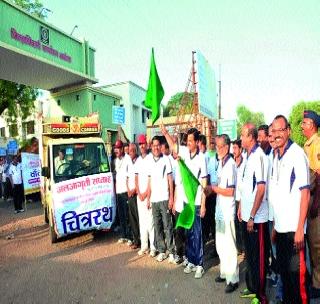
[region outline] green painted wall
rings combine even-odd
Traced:
[[[25,52],[29,55],[48,60],[54,64],[89,76],[94,78],[94,56],[95,50],[91,47],[89,47],[88,42],[81,42],[57,29],[51,25],[21,10],[5,0],[0,0],[0,46],[13,49],[18,52]],[[44,38],[42,42],[40,32],[42,26],[44,32],[49,33],[49,42]]]

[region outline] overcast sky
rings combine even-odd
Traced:
[[[312,101],[320,99],[320,0],[310,1],[284,0],[270,1],[248,0],[244,1],[230,0],[219,1],[215,0],[208,1],[170,0],[153,1],[131,0],[42,0],[43,5],[53,12],[48,14],[47,21],[69,34],[75,25],[79,26],[72,35],[80,39],[85,38],[96,50],[96,75],[101,85],[130,80],[146,88],[148,80],[151,48],[155,48],[155,57],[159,75],[165,90],[164,103],[174,94],[185,89],[191,67],[192,50],[200,49],[218,76],[218,68],[221,63],[222,99],[222,114],[224,118],[234,118],[236,106],[241,103],[246,104],[252,111],[264,111],[267,123],[278,113],[288,115],[292,105],[302,100]]]

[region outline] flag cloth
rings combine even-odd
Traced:
[[[150,71],[148,87],[146,94],[145,101],[144,103],[146,107],[152,111],[152,125],[154,125],[155,121],[159,118],[160,114],[160,105],[161,101],[163,98],[164,94],[164,90],[158,75],[154,58],[154,51],[152,47],[150,70]]]
[[[179,167],[182,183],[188,203],[184,207],[184,208],[179,216],[176,224],[176,228],[180,226],[186,229],[190,229],[192,227],[195,217],[195,201],[197,193],[198,187],[200,184],[197,178],[193,174],[187,166],[183,160],[179,159],[178,161]]]

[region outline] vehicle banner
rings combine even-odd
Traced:
[[[25,195],[41,191],[40,190],[40,176],[41,168],[39,154],[30,153],[26,153],[24,152],[22,153],[21,154],[21,158],[22,172],[24,191]]]
[[[95,229],[109,229],[115,219],[116,211],[113,183],[113,178],[111,173],[102,173],[98,174],[85,176],[57,183],[52,186],[53,208],[56,231],[59,237],[69,234],[81,231]]]

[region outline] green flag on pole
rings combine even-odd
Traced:
[[[179,159],[178,161],[179,167],[182,183],[188,203],[184,207],[184,208],[179,216],[176,224],[176,228],[180,226],[186,229],[190,229],[192,227],[195,217],[195,201],[197,193],[198,187],[200,184],[197,178],[193,174],[187,166],[183,160]]]
[[[160,107],[161,99],[162,101],[164,95],[164,91],[160,80],[158,75],[154,58],[154,51],[152,47],[151,61],[150,70],[149,81],[144,104],[148,108],[152,111],[152,125],[153,125],[160,115]]]

